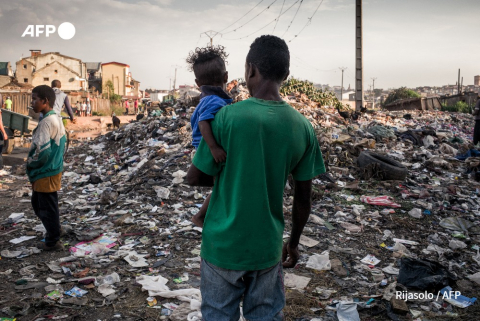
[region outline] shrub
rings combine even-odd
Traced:
[[[389,94],[386,99],[383,105],[387,105],[394,102],[398,100],[412,98],[419,98],[422,96],[421,95],[412,90],[405,87],[401,87],[397,89],[396,89],[390,93]]]
[[[334,93],[329,91],[323,91],[320,89],[314,87],[313,83],[306,81],[301,80],[291,77],[285,82],[284,82],[280,89],[280,93],[284,95],[288,95],[297,93],[304,94],[311,100],[318,103],[322,106],[341,106],[341,104],[338,100]]]
[[[445,105],[442,105],[442,111],[455,112],[466,113],[470,113],[471,111],[471,110],[467,103],[462,101],[459,101],[453,105],[449,106]]]

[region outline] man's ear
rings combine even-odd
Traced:
[[[228,83],[228,71],[226,71],[224,75],[224,83]]]
[[[201,85],[197,79],[195,79],[195,82],[198,87],[201,87]]]
[[[283,81],[287,80],[287,79],[289,76],[289,70],[283,80]]]
[[[248,63],[247,76],[248,78],[252,78],[255,77],[257,72],[258,72],[257,68],[254,64],[250,63]]]

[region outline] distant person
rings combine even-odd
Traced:
[[[2,116],[2,112],[0,108],[0,169],[3,169],[3,162],[2,153],[4,145],[4,142],[8,140],[8,137],[3,125]]]
[[[8,98],[6,99],[4,105],[5,103],[5,109],[9,110],[10,112],[12,109],[12,107],[13,103],[10,97],[6,97]]]
[[[78,116],[80,116],[81,110],[81,104],[78,100],[76,103],[75,109],[76,108],[75,114]]]
[[[57,192],[61,189],[61,179],[63,168],[63,157],[65,149],[66,135],[64,126],[58,120],[58,116],[54,109],[56,95],[53,89],[46,85],[36,86],[32,91],[32,99],[31,106],[35,113],[43,113],[43,118],[39,122],[33,133],[31,147],[28,154],[26,171],[33,190],[31,202],[36,215],[42,222],[46,230],[45,243],[41,242],[37,247],[46,251],[59,250],[63,250],[63,246],[59,241],[61,232]]]
[[[86,101],[83,101],[82,106],[82,117],[85,117],[86,115],[86,110],[87,106]]]
[[[127,99],[125,102],[126,115],[130,114],[129,113],[129,103]]]
[[[134,108],[135,114],[138,114],[138,100],[134,100]]]
[[[284,321],[285,292],[282,267],[294,268],[299,258],[299,241],[311,210],[312,178],[325,172],[323,160],[318,141],[312,125],[304,116],[282,99],[279,89],[289,75],[290,55],[286,42],[276,36],[260,36],[251,45],[245,61],[245,81],[251,98],[222,108],[211,123],[213,135],[227,153],[226,161],[220,164],[216,161],[204,137],[201,141],[187,175],[187,182],[194,186],[213,186],[213,192],[203,226],[201,248],[201,311],[203,320],[238,320],[240,316],[240,304],[243,300],[243,313],[246,320]],[[294,177],[294,194],[292,212],[292,227],[289,240],[283,243],[285,224],[283,206],[283,194],[289,173]]]
[[[89,100],[87,103],[86,111],[87,115],[87,116],[91,116],[91,105]]]
[[[57,115],[60,119],[62,119],[62,115],[61,115],[63,107],[65,106],[67,113],[69,116],[72,123],[76,123],[70,102],[69,101],[67,94],[64,93],[61,89],[61,82],[58,80],[53,80],[51,84],[56,96],[54,108],[54,110]],[[63,120],[62,123],[63,125]]]
[[[475,108],[473,112],[473,113],[475,121],[474,131],[473,140],[474,145],[478,145],[477,144],[480,140],[480,99],[476,101]]]

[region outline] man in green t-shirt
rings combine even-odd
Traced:
[[[312,178],[326,171],[313,127],[306,118],[284,101],[279,94],[280,85],[288,77],[290,55],[286,43],[276,36],[262,36],[253,41],[246,59],[245,76],[248,89],[252,97],[244,101],[224,107],[218,112],[211,124],[214,137],[227,153],[227,160],[222,163],[216,163],[205,141],[201,141],[186,178],[190,185],[212,186],[215,178],[211,199],[204,222],[201,251],[202,262],[201,271],[202,315],[205,321],[238,320],[240,314],[239,305],[243,296],[243,314],[247,320],[282,320],[285,302],[282,267],[294,267],[299,257],[298,247],[300,236],[307,221],[311,210],[311,186]],[[283,193],[289,173],[293,175],[295,182],[291,235],[282,252],[284,226],[283,207]]]

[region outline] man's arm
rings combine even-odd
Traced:
[[[474,115],[478,115],[480,111],[480,100],[477,100],[476,104],[475,105],[474,110],[472,114]]]
[[[210,124],[213,119],[207,119],[209,120],[199,121],[198,126],[203,138],[209,147],[212,154],[216,162],[224,162],[226,159],[226,153],[220,145],[216,141]]]
[[[283,266],[287,268],[293,268],[296,264],[299,258],[298,246],[301,234],[308,220],[311,210],[311,199],[312,179],[305,181],[295,181],[294,198],[292,212],[292,229],[290,238],[288,242],[284,244],[282,255]]]
[[[186,177],[187,179],[187,183],[192,186],[209,186],[209,187],[213,186],[214,180],[213,176],[208,175],[198,169],[196,166],[192,164],[189,169]]]
[[[1,114],[2,114],[0,110],[0,132],[2,133],[3,139],[4,141],[5,139],[5,141],[9,139],[9,137],[8,137],[4,128]],[[1,149],[0,152],[1,154]]]
[[[74,119],[74,117],[71,105],[69,101],[68,96],[66,96],[64,102],[64,106],[65,104],[66,109],[71,121],[75,120]]]

